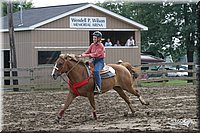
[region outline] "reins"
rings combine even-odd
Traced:
[[[66,75],[68,76],[69,73],[78,65],[81,60],[80,60],[67,72]],[[64,78],[62,75],[60,75],[63,80],[67,83],[68,83]],[[65,62],[65,59],[64,60]]]
[[[69,73],[78,65],[81,60],[80,60],[67,72],[66,75],[68,76]]]

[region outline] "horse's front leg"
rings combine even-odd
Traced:
[[[94,93],[93,92],[88,95],[88,100],[89,100],[91,105],[93,109],[93,115],[94,119],[97,119],[96,110],[95,102],[94,97]]]
[[[58,123],[59,121],[63,116],[65,111],[69,106],[72,102],[73,100],[76,96],[76,95],[71,92],[70,91],[67,95],[67,97],[65,101],[63,109],[62,108],[59,112],[56,120],[57,120]]]

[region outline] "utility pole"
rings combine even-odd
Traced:
[[[7,7],[8,17],[8,22],[9,34],[10,50],[10,59],[11,69],[12,75],[12,77],[17,77],[18,73],[17,75],[17,69],[16,71],[14,70],[15,71],[12,70],[13,68],[17,68],[16,52],[15,47],[14,34],[13,19],[13,11],[12,0],[9,0],[8,3]],[[13,79],[13,85],[18,85],[18,81],[17,79]],[[19,91],[19,88],[14,87],[13,90],[14,91]]]

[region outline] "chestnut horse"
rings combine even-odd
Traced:
[[[87,97],[92,107],[93,111],[93,116],[96,120],[97,118],[96,113],[96,109],[94,95],[94,78],[90,77],[90,75],[88,75],[88,72],[86,67],[84,64],[83,59],[78,58],[78,57],[73,54],[61,54],[57,60],[56,60],[52,73],[52,77],[56,80],[58,76],[62,76],[63,73],[66,73],[67,76],[70,81],[71,84],[74,84],[86,80],[84,79],[89,79],[87,84],[77,88],[77,90],[80,95],[80,96]],[[116,64],[108,64],[108,66],[111,66],[115,71],[116,76],[110,78],[102,79],[102,93],[104,93],[112,89],[114,89],[125,101],[128,105],[132,113],[134,113],[134,110],[129,99],[125,93],[124,90],[138,97],[141,103],[145,105],[146,105],[150,104],[144,100],[137,90],[133,87],[134,79],[128,69],[122,65]],[[74,98],[78,96],[70,87],[68,92],[66,100],[63,107],[58,114],[57,119],[58,123],[62,117],[65,111],[69,106],[72,102]]]

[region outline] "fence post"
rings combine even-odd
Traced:
[[[138,74],[138,78],[136,79],[135,80],[136,85],[135,83],[136,87],[141,87],[142,86],[141,83],[142,75],[142,71],[140,67],[140,70]]]
[[[197,80],[196,73],[197,72],[196,69],[194,62],[193,63],[192,67],[194,68],[192,68],[193,72],[192,74],[193,80],[193,85],[196,85],[197,84]]]
[[[165,66],[166,65],[162,64],[162,80],[163,78],[162,82],[162,86],[165,86],[166,84],[166,82],[165,77],[166,79],[165,72]]]
[[[31,91],[35,89],[34,88],[33,84],[34,78],[33,73],[34,71],[31,67],[29,70],[30,78],[30,82],[31,86],[30,87]]]

